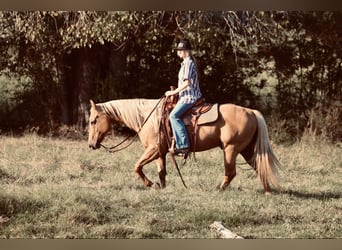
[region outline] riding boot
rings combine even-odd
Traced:
[[[177,149],[175,146],[176,142],[175,144],[175,139],[176,138],[172,137],[171,142],[171,147],[169,148],[169,152],[174,155],[181,156],[183,156],[185,160],[188,157],[189,153],[189,149],[187,148],[181,149]]]

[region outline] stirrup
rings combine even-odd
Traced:
[[[190,152],[190,149],[188,148],[180,149],[176,149],[175,146],[175,140],[176,139],[172,138],[171,147],[169,148],[169,152],[174,155],[181,156],[183,156],[185,160],[187,158]]]
[[[171,154],[180,155],[188,155],[189,153],[189,148],[180,149],[170,148],[169,151]]]

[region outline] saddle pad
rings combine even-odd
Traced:
[[[201,114],[198,119],[197,124],[198,125],[202,125],[216,121],[218,117],[218,104],[214,104],[211,108],[211,109],[206,112]],[[185,125],[192,125],[191,120],[191,115],[188,115],[183,118]]]
[[[205,123],[215,122],[218,118],[218,104],[214,104],[210,110],[202,114],[201,115],[198,119],[198,120],[197,124],[200,125],[207,124]]]

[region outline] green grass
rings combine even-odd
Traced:
[[[275,145],[274,149],[284,167],[282,175],[282,189],[280,193],[269,196],[264,195],[261,183],[254,172],[246,165],[237,165],[237,175],[225,192],[216,191],[216,187],[222,180],[223,170],[222,152],[218,149],[196,154],[197,162],[189,161],[181,169],[185,181],[189,188],[184,188],[175,169],[168,163],[167,188],[162,190],[156,190],[143,187],[142,182],[134,172],[134,165],[143,151],[142,146],[137,142],[124,151],[113,154],[109,154],[102,150],[92,151],[88,149],[86,140],[66,140],[41,137],[30,133],[22,137],[0,136],[0,238],[218,238],[218,233],[209,227],[216,220],[224,221],[225,227],[246,238],[341,238],[342,226],[341,212],[342,184],[342,146],[307,139],[290,146]],[[144,167],[145,173],[154,181],[158,181],[157,166],[153,163]],[[238,162],[243,164],[243,160],[239,157]],[[105,144],[112,144],[109,138]]]

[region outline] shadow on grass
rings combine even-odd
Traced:
[[[30,197],[18,197],[12,196],[0,195],[0,215],[4,215],[5,216],[10,217],[17,214],[24,213],[39,213],[40,209],[46,206],[43,202],[34,200],[29,198]]]
[[[331,199],[338,199],[342,198],[342,193],[340,192],[318,192],[314,193],[297,191],[298,190],[285,190],[280,193],[282,194],[287,194],[291,196],[294,196],[299,198],[310,199],[324,200]]]
[[[5,171],[1,169],[0,170],[0,181],[6,183],[10,183],[15,181],[16,179],[15,177],[9,174]]]

